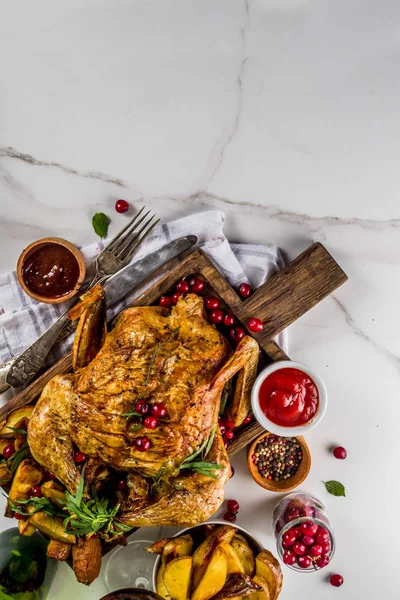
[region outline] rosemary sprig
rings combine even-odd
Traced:
[[[71,513],[64,521],[64,527],[67,533],[81,535],[92,533],[96,533],[100,531],[105,534],[115,534],[119,535],[130,530],[130,527],[120,522],[116,519],[120,507],[120,503],[110,508],[108,498],[99,498],[94,486],[92,489],[92,498],[88,500],[83,500],[84,482],[84,476],[82,473],[76,494],[72,495],[67,490],[66,495],[65,509]]]
[[[45,497],[31,497],[26,500],[18,500],[12,501],[9,497],[7,500],[8,504],[13,511],[25,516],[30,516],[38,512],[44,512],[52,516],[61,516],[65,517],[65,511],[62,510]],[[31,510],[24,510],[25,505],[27,507],[31,507]]]
[[[179,467],[179,470],[186,469],[194,471],[210,477],[218,480],[218,477],[212,472],[215,470],[219,470],[223,469],[223,466],[218,464],[205,461],[206,458],[212,446],[215,435],[216,427],[215,425],[209,437],[209,438],[205,440],[199,449],[184,459]],[[199,455],[202,460],[200,461],[194,461]]]

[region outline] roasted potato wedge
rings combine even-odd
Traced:
[[[256,584],[249,576],[242,573],[235,573],[228,576],[224,585],[220,592],[214,596],[212,600],[233,600],[247,596],[249,596],[261,591],[261,587]]]
[[[191,579],[192,571],[192,556],[184,556],[179,558],[174,559],[166,565],[164,576],[164,582],[170,596],[175,600],[189,600],[190,596]]]
[[[30,496],[31,487],[38,485],[43,477],[43,472],[39,464],[31,458],[26,458],[21,461],[16,470],[11,486],[9,494],[9,499],[14,501],[19,500],[27,500]]]
[[[193,545],[193,539],[189,534],[170,539],[164,547],[163,554],[166,558],[166,563],[167,563],[174,559],[190,555],[192,551]]]
[[[231,541],[231,545],[235,551],[240,561],[243,568],[243,572],[251,577],[255,571],[255,558],[253,552],[249,546],[246,540],[243,536],[239,535],[235,535]]]
[[[84,538],[80,537],[77,544],[72,547],[72,563],[74,572],[78,581],[86,585],[90,585],[98,576],[100,572],[102,556],[101,542],[99,538],[97,537]]]
[[[162,558],[160,566],[157,572],[156,583],[156,591],[161,597],[166,599],[167,600],[171,598],[167,589],[164,579],[166,567],[167,566],[164,560]]]
[[[227,416],[229,420],[233,421],[236,427],[240,426],[250,411],[251,407],[251,390],[257,375],[257,371],[259,356],[259,345],[253,338],[251,344],[249,341],[249,358],[244,364],[243,368],[239,371],[237,378],[233,400],[227,407]]]
[[[9,471],[6,465],[1,463],[0,468],[0,485],[3,485],[10,482],[13,476]]]
[[[228,561],[224,551],[219,544],[212,554],[210,559],[207,564],[204,574],[195,588],[190,600],[208,600],[218,593],[223,587],[225,583],[228,569]]]
[[[54,517],[42,512],[38,512],[30,516],[29,522],[44,535],[57,541],[66,542],[72,544],[76,544],[76,536],[66,532],[63,525],[63,519],[60,517]]]
[[[18,529],[20,534],[24,536],[29,536],[33,535],[34,532],[35,534],[36,528],[29,522],[29,518],[27,516],[27,519],[23,520],[18,520]]]
[[[248,598],[248,600],[272,600],[271,596],[270,589],[267,582],[264,578],[259,575],[255,575],[253,578],[253,582],[261,588],[261,591],[251,594]]]
[[[62,507],[64,505],[65,501],[65,493],[56,489],[41,486],[41,490],[42,492],[44,497],[45,497],[55,504]]]
[[[8,415],[5,423],[0,431],[0,437],[5,438],[11,438],[15,437],[15,432],[9,428],[20,429],[26,429],[27,424],[32,414],[34,407],[32,406],[27,406],[20,408],[13,411]]]
[[[160,554],[161,555],[166,544],[171,541],[171,538],[164,538],[162,539],[157,541],[150,546],[150,547],[146,548],[146,551],[150,553]]]
[[[238,573],[244,573],[244,569],[240,560],[235,550],[232,545],[226,542],[221,542],[220,546],[224,551],[227,557],[227,571],[228,575]]]
[[[72,545],[68,543],[54,540],[50,540],[47,549],[46,553],[48,557],[57,560],[64,561],[68,559],[71,553]]]
[[[204,574],[211,556],[218,545],[224,541],[229,544],[236,532],[236,529],[230,526],[220,526],[215,528],[196,550],[193,555],[193,588],[197,587]]]
[[[256,557],[256,575],[263,579],[267,582],[270,594],[270,600],[276,600],[280,593],[282,587],[283,575],[278,560],[267,550],[262,550]]]

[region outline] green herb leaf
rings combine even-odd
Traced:
[[[211,433],[207,444],[205,449],[203,457],[206,458],[212,446],[214,439],[216,430],[216,426],[215,425]]]
[[[13,431],[22,435],[27,435],[27,431],[23,429],[19,429],[9,426],[7,426],[5,427]]]
[[[142,415],[136,411],[132,411],[130,412],[121,414],[127,418],[134,416],[140,417],[141,419]]]
[[[65,516],[65,512],[62,511],[61,508],[57,508],[51,501],[43,497],[39,498],[35,497],[31,497],[26,500],[17,500],[13,501],[8,498],[7,500],[10,507],[13,511],[25,516],[29,516],[38,512],[44,512],[52,516]],[[30,507],[32,510],[25,510],[24,507]]]
[[[92,225],[95,232],[99,237],[103,239],[107,236],[109,224],[111,219],[103,213],[99,212],[93,216],[92,221]]]
[[[345,488],[342,483],[339,482],[334,480],[330,480],[332,481],[323,482],[328,493],[338,497],[341,496],[346,496],[345,489]]]
[[[222,416],[224,414],[227,403],[229,399],[231,387],[231,380],[229,380],[225,385],[224,387],[221,395],[220,406],[219,414]]]

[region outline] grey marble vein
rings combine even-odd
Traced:
[[[357,325],[352,317],[342,303],[335,295],[331,295],[331,297],[338,307],[343,314],[346,322],[353,332],[357,336],[369,344],[382,356],[387,359],[400,371],[400,357],[394,354],[373,340]]]
[[[65,166],[57,162],[40,160],[35,158],[31,155],[22,153],[11,147],[0,148],[0,157],[16,159],[31,165],[38,166],[50,167],[58,169],[68,174],[86,178],[98,180],[116,185],[120,187],[127,188],[127,184],[120,179],[108,175],[100,172],[94,172],[90,171],[86,172],[82,172],[70,167]]]

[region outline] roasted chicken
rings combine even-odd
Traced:
[[[202,298],[192,294],[182,297],[171,310],[156,306],[128,308],[119,315],[111,331],[105,336],[105,298],[101,287],[97,286],[82,297],[82,302],[74,308],[71,317],[80,319],[73,350],[74,373],[56,376],[45,387],[29,421],[28,440],[31,452],[36,461],[50,471],[74,494],[81,476],[73,457],[76,449],[85,454],[100,471],[107,474],[109,469],[128,473],[129,494],[122,505],[118,520],[130,526],[196,524],[212,515],[222,503],[224,486],[231,473],[229,461],[217,423],[221,394],[225,384],[237,372],[251,361],[253,374],[258,358],[258,344],[247,335],[233,353],[226,339],[206,320]],[[164,403],[168,415],[153,430],[136,424],[135,406],[140,399],[150,404]],[[181,468],[183,462],[213,435],[213,442],[207,455],[207,462],[219,465],[210,475]],[[149,438],[151,447],[144,452],[137,448],[136,439],[141,436]]]

